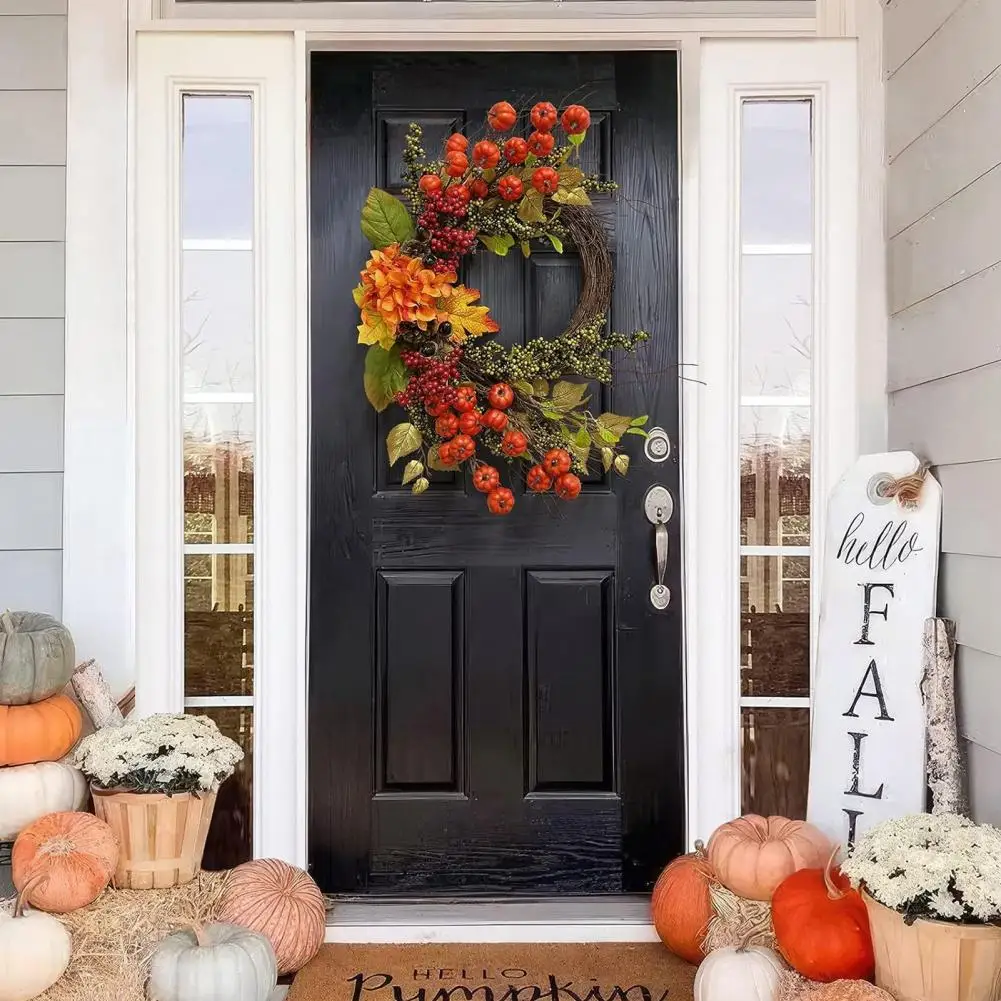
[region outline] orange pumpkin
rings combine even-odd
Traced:
[[[325,905],[322,893],[308,873],[277,859],[258,859],[239,865],[228,875],[221,894],[218,915],[220,921],[245,927],[264,935],[272,944],[278,963],[279,975],[296,972],[315,956],[323,942],[325,931]]]
[[[75,702],[64,695],[56,695],[37,703],[11,706],[0,706],[0,767],[58,760],[67,754],[79,738],[82,727],[81,713]]]
[[[850,881],[834,865],[835,849],[824,868],[801,869],[787,877],[775,891],[771,902],[773,924],[779,951],[796,971],[814,981],[827,982],[871,978],[874,973],[874,953],[866,907],[859,893],[851,888]]]
[[[714,877],[701,842],[697,842],[695,852],[674,859],[664,870],[655,884],[651,900],[652,919],[658,935],[670,951],[689,962],[698,965],[704,957],[703,940],[713,912],[708,888]]]
[[[108,884],[116,868],[119,851],[119,843],[111,828],[105,822],[90,814],[79,812],[61,812],[46,815],[25,828],[16,838],[12,852],[12,879],[18,891],[24,890],[27,902],[36,909],[57,913],[66,913],[87,905],[97,898]]]
[[[735,894],[748,899],[769,900],[782,880],[798,869],[823,866],[834,845],[819,830],[806,822],[773,816],[767,818],[751,814],[722,825],[714,832],[707,846],[708,861],[720,881]]]

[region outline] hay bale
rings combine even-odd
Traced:
[[[183,886],[159,890],[106,890],[93,904],[69,914],[57,916],[71,932],[73,943],[71,962],[63,977],[39,997],[38,1001],[94,1001],[98,998],[113,998],[117,1001],[145,1001],[144,987],[150,958],[158,943],[169,934],[196,921],[212,921],[215,917],[220,893],[226,873],[200,872],[194,881]]]

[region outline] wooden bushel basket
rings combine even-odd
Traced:
[[[876,961],[876,985],[891,993],[899,1001],[999,1001],[1001,997],[1001,928],[993,925],[967,925],[920,919],[908,926],[898,912],[886,907],[864,892],[863,897],[868,911]]]
[[[121,848],[114,881],[117,888],[140,889],[161,889],[186,884],[194,878],[200,868],[217,793],[145,794],[92,788],[95,814],[110,825],[119,840]]]

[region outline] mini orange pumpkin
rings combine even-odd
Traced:
[[[833,847],[827,837],[811,824],[778,816],[765,817],[749,814],[720,826],[710,838],[707,849],[709,863],[721,882],[737,895],[748,899],[769,900],[783,879],[800,868],[822,867]]]
[[[91,814],[79,812],[60,812],[46,815],[25,828],[16,838],[12,852],[12,876],[16,889],[25,891],[25,898],[32,907],[54,913],[66,913],[87,905],[97,898],[108,884],[116,868],[119,852],[118,840],[109,825]]]
[[[772,919],[779,951],[796,971],[814,981],[826,982],[871,978],[874,973],[874,953],[866,907],[858,891],[851,888],[850,881],[834,866],[835,848],[823,869],[809,868],[795,871],[779,885],[772,898]]]
[[[704,957],[703,942],[708,925],[714,915],[708,888],[715,877],[707,860],[702,842],[696,842],[696,852],[677,857],[664,869],[653,889],[651,900],[652,919],[658,935],[670,951],[689,962],[698,965]]]
[[[80,736],[82,725],[81,713],[75,702],[65,695],[56,695],[42,701],[31,704],[11,706],[0,706],[0,767],[58,760],[69,752]]]
[[[322,892],[307,872],[276,859],[258,859],[239,865],[228,875],[221,894],[218,915],[219,920],[244,927],[264,935],[272,944],[277,959],[279,975],[298,971],[319,951],[325,936],[325,906]]]

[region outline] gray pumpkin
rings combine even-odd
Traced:
[[[264,936],[245,928],[226,923],[214,923],[203,926],[197,925],[170,935],[161,942],[152,957],[147,993],[150,1001],[270,1001],[277,982],[277,963],[271,944]]]
[[[0,705],[22,705],[39,702],[58,693],[66,686],[75,667],[75,647],[69,631],[55,618],[41,613],[3,611],[0,615]]]

